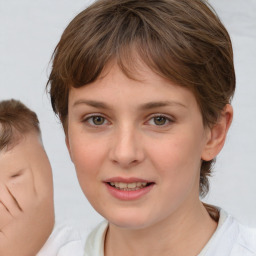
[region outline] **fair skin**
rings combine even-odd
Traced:
[[[209,160],[215,157],[223,146],[226,134],[232,118],[232,108],[228,105],[223,112],[218,125],[211,129],[204,126],[199,108],[192,92],[160,77],[142,63],[137,70],[139,81],[130,79],[114,64],[106,66],[104,73],[94,82],[80,88],[72,88],[69,97],[67,143],[71,158],[75,166],[80,185],[84,193],[94,208],[110,222],[105,242],[105,256],[127,255],[174,255],[178,256],[197,255],[213,234],[217,225],[210,217],[199,199],[199,183],[200,167],[202,159]]]
[[[51,169],[49,161],[41,143],[40,136],[34,132],[31,132],[22,137],[18,144],[7,150],[3,149],[0,153],[0,164],[1,168],[0,173],[0,255],[11,256],[34,256],[39,251],[46,241],[52,231],[54,223],[53,192],[53,185]]]

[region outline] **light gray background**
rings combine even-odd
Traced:
[[[64,29],[74,16],[82,10],[92,1],[80,0],[0,0],[0,99],[16,98],[24,102],[38,114],[43,132],[43,140],[53,168],[55,192],[55,205],[57,223],[64,223],[72,224],[82,230],[84,236],[102,219],[92,208],[84,197],[77,182],[74,168],[69,158],[64,141],[64,137],[61,126],[51,110],[50,101],[44,90],[50,68],[49,59]],[[255,165],[256,153],[256,53],[256,0],[211,0],[212,4],[229,31],[233,42],[237,80],[237,89],[233,104],[235,112],[234,121],[225,146],[217,161],[214,175],[211,181],[211,191],[205,200],[225,208],[242,222],[256,227],[256,169]]]

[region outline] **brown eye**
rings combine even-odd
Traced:
[[[87,120],[89,124],[95,126],[99,126],[105,124],[106,120],[104,117],[100,116],[93,116],[87,119]]]
[[[104,123],[105,119],[103,117],[97,116],[95,117],[93,117],[93,123],[96,125],[102,125]]]
[[[159,126],[164,125],[166,124],[167,120],[167,118],[162,116],[158,116],[153,118],[154,120],[154,124]]]

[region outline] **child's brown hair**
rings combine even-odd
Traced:
[[[18,143],[21,136],[29,132],[35,132],[41,134],[40,130],[39,123],[36,113],[27,108],[24,104],[17,100],[12,99],[8,100],[0,101],[0,150],[10,148]]]
[[[136,79],[136,61],[138,57],[156,73],[180,86],[186,87],[193,92],[200,108],[205,126],[210,126],[214,125],[226,104],[230,103],[235,89],[235,75],[233,61],[233,53],[231,41],[228,33],[223,25],[208,3],[202,0],[98,0],[75,17],[65,30],[54,52],[52,70],[48,81],[53,109],[59,116],[65,130],[67,134],[68,97],[70,88],[79,88],[96,80],[106,65],[111,61],[115,61],[126,75],[132,79]],[[202,196],[208,192],[208,177],[211,171],[212,161],[202,161],[200,181],[200,192]]]

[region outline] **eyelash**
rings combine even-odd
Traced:
[[[88,124],[88,126],[95,128],[99,128],[104,125],[107,125],[111,124],[112,123],[108,121],[107,118],[100,114],[94,114],[89,116],[88,116],[83,119],[82,122]],[[164,120],[164,124],[159,124],[159,125],[155,123],[150,125],[161,127],[165,127],[169,125],[174,122],[174,120],[168,116],[161,114],[155,114],[151,116],[150,117],[146,123],[147,124],[149,124],[151,120],[155,121],[156,118],[163,118]],[[101,124],[97,124],[93,123],[93,118],[101,118],[103,119],[103,123]],[[106,123],[107,121],[107,124]]]
[[[15,174],[11,176],[11,178],[15,178],[20,176],[20,174]]]
[[[88,124],[88,126],[95,127],[99,127],[103,125],[106,125],[104,124],[97,125],[97,124],[90,123],[90,121],[93,122],[93,118],[100,118],[104,119],[104,123],[107,121],[108,122],[106,117],[105,117],[100,114],[92,114],[94,115],[90,115],[86,117],[82,120],[82,122]]]
[[[24,172],[23,170],[19,170],[19,171],[10,176],[10,178],[16,178],[22,176]]]
[[[156,118],[163,118],[165,120],[164,124],[158,125],[155,123],[154,122],[154,126],[161,127],[165,127],[169,125],[174,122],[174,120],[168,116],[161,114],[154,114],[154,115],[150,117],[150,118],[147,122],[148,124],[151,120],[155,121]]]

